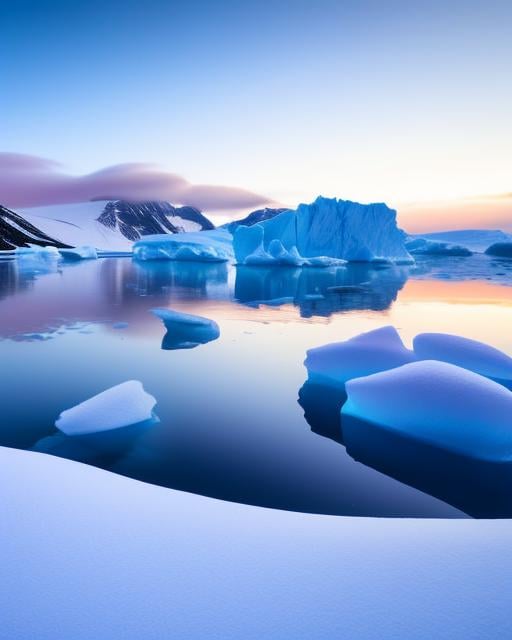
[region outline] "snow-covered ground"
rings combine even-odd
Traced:
[[[244,639],[429,639],[499,640],[512,637],[510,606],[512,586],[511,521],[375,519],[308,515],[233,504],[148,485],[87,466],[38,453],[0,448],[1,540],[0,638],[4,639],[73,640],[193,638]]]

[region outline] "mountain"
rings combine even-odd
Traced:
[[[42,246],[55,246],[59,248],[65,248],[70,246],[48,235],[16,213],[0,205],[0,250],[12,250],[18,247],[26,247],[30,244]]]
[[[145,235],[214,229],[214,225],[198,210],[189,206],[176,207],[166,202],[129,202],[121,200],[95,201],[71,204],[28,208],[19,211],[24,220],[41,233],[67,246],[92,245],[99,249],[109,251],[130,251],[132,243]]]
[[[252,226],[256,224],[272,218],[290,209],[284,208],[263,208],[252,212],[242,219],[228,223],[224,225],[230,233],[234,232],[238,226]]]
[[[468,230],[458,230],[428,233],[424,234],[417,234],[410,237],[419,238],[424,238],[430,240],[460,245],[476,252],[483,252],[491,245],[495,243],[511,241],[512,235],[499,230],[479,229],[472,229]]]

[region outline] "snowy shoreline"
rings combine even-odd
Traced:
[[[0,447],[0,469],[2,488],[2,591],[0,596],[1,638],[27,638],[148,638],[341,638],[508,638],[512,630],[509,612],[512,565],[510,520],[447,520],[383,519],[310,515],[235,504],[150,485],[78,463],[38,453]]]

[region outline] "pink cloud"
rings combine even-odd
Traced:
[[[155,165],[143,163],[128,163],[107,167],[93,173],[80,176],[69,175],[62,171],[58,163],[42,158],[21,154],[0,152],[0,203],[11,208],[61,204],[101,199],[154,200],[163,200],[178,204],[191,205],[204,210],[233,210],[272,204],[269,198],[241,188],[215,185],[192,184],[179,175],[161,170]]]

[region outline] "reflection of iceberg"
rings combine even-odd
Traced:
[[[348,453],[357,460],[382,472],[450,503],[476,517],[512,517],[512,499],[510,492],[512,477],[512,394],[500,385],[468,370],[438,361],[420,361],[388,371],[349,381],[346,386],[348,398],[342,410],[343,434]]]
[[[361,309],[370,309],[381,310],[389,307],[406,281],[408,273],[407,268],[392,266],[381,270],[365,264],[350,264],[346,267],[334,267],[319,269],[305,267],[301,269],[295,268],[255,267],[240,266],[236,267],[235,297],[239,302],[253,306],[257,303],[261,304],[278,299],[293,300],[295,305],[299,306],[302,317],[321,316],[328,316],[334,312]]]
[[[167,330],[162,342],[162,349],[166,350],[185,349],[190,349],[217,339],[220,335],[220,331],[216,322],[210,319],[195,315],[180,312],[168,309],[151,309],[152,313],[162,320]]]
[[[327,384],[314,378],[309,378],[299,391],[298,403],[304,409],[304,417],[310,426],[313,432],[343,444],[343,438],[341,426],[341,409],[346,399],[346,395],[344,389]]]

